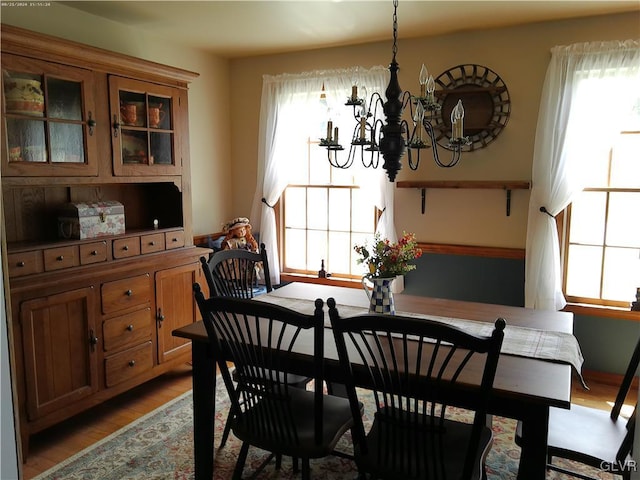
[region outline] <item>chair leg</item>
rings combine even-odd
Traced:
[[[310,462],[309,458],[303,458],[302,461],[302,480],[310,480]]]
[[[250,446],[248,442],[243,442],[234,471],[233,476],[233,480],[241,480],[248,452]]]
[[[226,442],[228,439],[231,429],[231,425],[230,420],[232,419],[232,415],[231,411],[230,411],[227,417],[222,437],[220,444],[218,448],[221,449],[225,446]]]

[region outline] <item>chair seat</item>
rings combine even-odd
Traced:
[[[309,383],[312,379],[311,377],[299,375],[295,374],[272,371],[271,375],[278,375],[278,382],[289,384],[287,385],[293,386],[304,389],[307,383]],[[232,377],[234,381],[238,382],[238,376],[237,369],[234,369],[232,373]]]
[[[368,453],[363,453],[359,447],[355,446],[355,457],[359,465],[369,472],[373,472],[376,478],[396,480],[401,472],[403,480],[430,478],[426,468],[433,468],[433,464],[425,465],[425,460],[441,451],[444,458],[443,464],[447,473],[441,478],[461,479],[467,451],[467,447],[471,433],[472,424],[445,419],[443,425],[434,426],[443,432],[438,438],[442,440],[442,444],[437,446],[437,453],[432,452],[433,445],[425,445],[425,440],[433,437],[419,434],[415,421],[415,416],[411,416],[412,424],[400,423],[395,415],[383,415],[376,413],[373,424],[367,436]],[[475,463],[477,467],[469,480],[482,479],[484,474],[484,461],[493,443],[493,434],[490,428],[485,426],[482,431],[480,445]],[[425,425],[429,426],[430,419],[419,414]],[[416,454],[425,451],[424,455]],[[437,425],[440,420],[434,420]]]
[[[616,454],[627,433],[626,424],[626,419],[619,417],[617,421],[611,420],[609,411],[572,404],[570,409],[550,408],[548,443],[548,454],[573,459],[601,469],[603,460],[612,465],[616,463]]]
[[[264,418],[273,418],[273,411],[281,411],[282,407],[281,403],[263,399],[255,406],[241,413],[231,420],[231,424],[234,435],[243,441],[249,441],[252,445],[277,454],[295,457],[320,458],[332,453],[337,443],[343,434],[352,427],[354,423],[348,399],[329,395],[323,395],[323,437],[321,443],[316,443],[315,439],[314,410],[314,392],[299,389],[291,387],[290,391],[291,422],[295,427],[298,439],[286,438],[282,436],[282,429],[277,425],[270,425],[264,422]],[[359,404],[362,412],[363,405]]]

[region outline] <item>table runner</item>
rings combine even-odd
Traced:
[[[506,354],[568,364],[572,366],[584,388],[588,389],[581,373],[583,358],[579,344],[574,335],[562,332],[550,331],[509,325],[507,320],[501,353]],[[396,315],[433,320],[455,326],[466,332],[481,336],[490,336],[494,328],[494,324],[471,320],[425,314],[397,311]],[[284,297],[266,294],[255,298],[255,300],[278,305],[307,314],[312,314],[314,309],[314,301],[309,300]],[[369,313],[367,308],[344,305],[336,305],[341,317],[348,317]],[[325,325],[330,326],[329,319]]]

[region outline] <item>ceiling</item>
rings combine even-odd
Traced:
[[[278,53],[356,44],[391,39],[393,6],[391,0],[298,0],[278,1],[270,0],[248,1],[243,0],[223,1],[150,1],[78,1],[60,2],[69,6],[112,21],[142,30],[179,44],[208,51],[228,58]],[[633,11],[640,12],[640,1],[636,0],[569,0],[499,1],[479,0],[462,1],[458,0],[400,0],[398,8],[398,35],[400,39],[506,26],[551,20]]]

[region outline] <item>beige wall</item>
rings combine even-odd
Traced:
[[[199,234],[220,230],[221,224],[233,216],[250,214],[256,178],[259,110],[263,74],[294,73],[318,69],[354,66],[388,65],[391,55],[391,41],[351,47],[326,49],[291,54],[256,57],[228,61],[202,52],[182,49],[119,24],[98,18],[52,2],[50,8],[2,9],[2,22],[198,72],[200,76],[190,87],[190,135],[194,224],[194,233]],[[540,93],[552,46],[587,41],[637,38],[640,34],[637,14],[631,13],[451,35],[399,41],[400,85],[407,90],[416,90],[419,67],[424,62],[431,72],[437,74],[458,64],[473,63],[489,67],[500,75],[509,89],[512,111],[508,124],[497,139],[484,149],[465,154],[460,164],[452,169],[438,169],[427,156],[416,173],[404,167],[397,179],[490,180],[530,180],[534,137]],[[529,192],[513,191],[511,217],[505,217],[505,193],[500,190],[428,190],[426,215],[420,214],[420,194],[419,190],[397,189],[396,194],[396,226],[398,230],[415,231],[420,241],[524,248]],[[398,27],[402,30],[401,10]]]
[[[400,85],[407,90],[417,90],[419,69],[423,62],[436,75],[454,66],[467,63],[483,65],[495,71],[505,82],[510,94],[512,110],[509,122],[496,140],[483,149],[465,154],[459,165],[450,169],[438,168],[429,157],[423,157],[418,171],[410,171],[405,164],[397,180],[530,180],[534,140],[540,94],[552,46],[588,41],[637,38],[640,34],[637,14],[622,14],[569,21],[543,23],[526,26],[399,41],[397,61],[400,65]],[[525,244],[529,193],[525,191],[512,191],[511,217],[505,215],[505,193],[500,190],[427,190],[426,213],[422,216],[420,208],[420,190],[396,189],[395,213],[397,230],[415,231],[419,241],[472,245],[524,248]],[[234,208],[238,214],[251,211],[251,201],[248,185],[256,175],[257,142],[246,132],[257,132],[262,74],[294,73],[311,70],[352,66],[388,65],[391,58],[391,38],[387,42],[344,48],[326,49],[293,54],[240,59],[231,62],[231,75],[234,94],[231,103]],[[402,14],[399,8],[399,30],[402,31]],[[589,136],[598,132],[586,132],[586,142]]]

